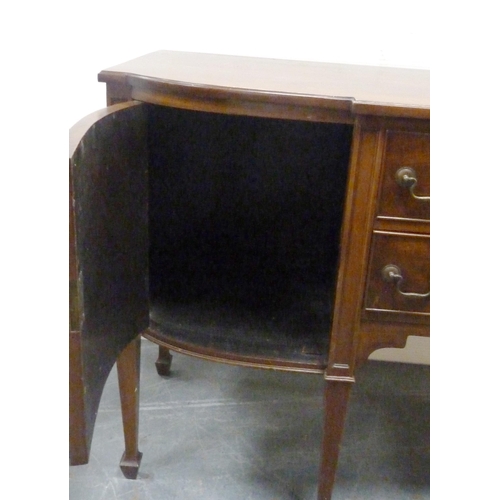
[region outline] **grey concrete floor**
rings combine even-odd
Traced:
[[[119,463],[124,447],[116,372],[112,371],[105,388],[97,420],[89,465],[70,467],[69,496],[70,500],[195,500],[315,500],[322,430],[322,397],[323,381],[321,376],[298,374],[229,366],[174,354],[171,377],[165,379],[157,375],[154,364],[157,356],[157,347],[144,339],[142,346],[140,425],[140,448],[144,455],[137,480],[127,480],[120,474]],[[351,398],[333,500],[429,500],[429,366],[369,361],[359,372]]]

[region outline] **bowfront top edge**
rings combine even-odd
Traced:
[[[280,99],[282,104],[318,106],[322,108],[348,110],[353,114],[366,114],[421,118],[428,119],[430,115],[430,72],[426,70],[297,61],[170,51],[157,51],[109,68],[101,72],[97,78],[101,82],[130,85],[132,89],[141,89],[138,95],[147,101],[149,96],[156,94],[174,93],[185,98],[232,99],[244,99],[271,103],[273,97]]]

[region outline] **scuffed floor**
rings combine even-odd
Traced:
[[[144,339],[142,346],[140,427],[140,447],[143,457],[138,479],[134,481],[125,479],[120,472],[119,463],[124,448],[116,371],[112,372],[105,388],[97,420],[89,465],[70,467],[69,500],[316,500],[316,491],[322,429],[322,377],[315,375],[304,375],[228,366],[175,354],[170,378],[158,377],[154,365],[157,355],[157,347]],[[359,371],[351,399],[333,500],[429,500],[429,367],[371,361]]]

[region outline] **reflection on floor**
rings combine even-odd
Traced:
[[[144,454],[138,479],[134,481],[123,478],[118,466],[124,447],[116,375],[114,369],[106,385],[97,419],[90,461],[87,465],[70,468],[70,500],[240,500],[315,500],[322,429],[322,377],[228,366],[174,354],[171,377],[165,379],[157,375],[154,364],[158,347],[144,340],[142,344],[140,427],[140,449]],[[360,368],[351,398],[333,499],[338,500],[429,500],[429,366],[371,362]]]

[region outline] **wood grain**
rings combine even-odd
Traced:
[[[219,98],[252,96],[255,101],[288,97],[295,98],[297,105],[305,97],[314,97],[318,102],[323,101],[330,109],[345,109],[346,101],[357,106],[352,112],[362,114],[391,115],[424,118],[428,118],[430,109],[429,72],[424,70],[284,60],[169,51],[158,51],[106,69],[99,74],[99,81],[117,85],[131,84],[144,90],[159,84],[173,89],[209,93],[213,98],[218,92]],[[154,92],[147,94],[153,96]]]

